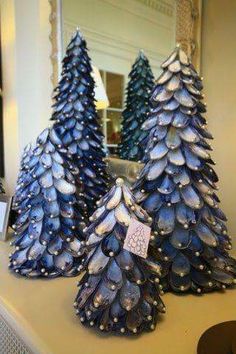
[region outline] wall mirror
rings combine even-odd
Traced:
[[[128,74],[141,48],[149,60],[155,79],[160,75],[160,64],[173,50],[176,42],[179,42],[193,59],[198,67],[199,62],[200,42],[200,23],[201,1],[183,0],[62,0],[51,0],[52,13],[51,17],[52,29],[51,39],[52,45],[53,80],[55,85],[58,80],[60,73],[60,64],[71,36],[78,26],[86,39],[93,65],[98,69],[109,100],[109,107],[99,110],[107,150],[110,155],[117,155],[117,147],[120,141],[120,135],[122,112],[125,106],[125,89],[128,82]]]

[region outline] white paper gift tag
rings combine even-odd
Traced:
[[[151,234],[151,229],[149,226],[145,225],[137,220],[132,218],[129,225],[124,243],[124,249],[137,255],[141,257],[146,258]]]

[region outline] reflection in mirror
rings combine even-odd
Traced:
[[[160,72],[160,64],[168,55],[172,50],[175,44],[175,0],[124,0],[120,1],[114,0],[62,0],[62,42],[63,54],[72,34],[78,26],[86,39],[93,65],[98,68],[109,100],[109,106],[105,109],[99,111],[107,148],[111,155],[117,155],[121,136],[120,132],[121,130],[122,112],[125,108],[125,92],[129,79],[128,75],[141,49],[143,50],[148,59],[155,78],[157,78]]]
[[[120,141],[120,129],[121,117],[123,109],[124,101],[124,75],[108,72],[101,70],[100,72],[108,98],[109,102],[109,107],[101,112],[101,116],[102,120],[103,130],[105,138],[105,142],[111,154],[117,154],[117,146]]]

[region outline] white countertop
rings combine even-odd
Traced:
[[[196,354],[197,343],[202,333],[211,326],[220,322],[236,319],[236,289],[218,293],[206,294],[202,296],[165,294],[163,297],[167,310],[166,314],[154,332],[144,334],[139,337],[134,338],[118,337],[110,335],[101,335],[92,330],[82,326],[73,309],[73,304],[77,291],[77,278],[61,278],[49,280],[43,279],[32,280],[16,276],[7,269],[10,246],[6,243],[0,242],[0,313],[17,331],[34,353],[47,354],[127,354]]]

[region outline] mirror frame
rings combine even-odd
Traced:
[[[195,68],[200,72],[201,50],[201,28],[202,6],[202,0],[174,0],[176,5],[176,43],[179,43],[190,57]],[[50,39],[51,45],[51,53],[50,57],[52,65],[52,71],[51,80],[54,88],[56,87],[60,76],[62,56],[62,0],[48,0],[51,7],[50,19],[51,27]],[[152,6],[152,2],[149,0],[142,0],[148,6]],[[156,1],[160,2],[163,0],[158,0]]]

